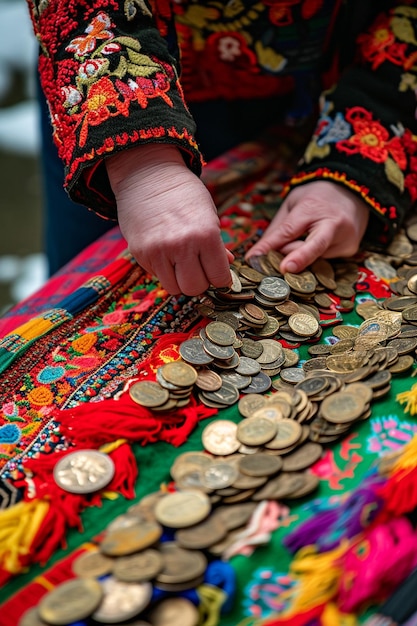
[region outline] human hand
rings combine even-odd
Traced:
[[[229,264],[233,259],[232,253],[227,251],[221,239],[219,222],[217,211],[209,192],[199,178],[186,167],[180,152],[175,146],[152,144],[129,149],[106,160],[107,171],[116,200],[120,229],[127,242],[130,251],[140,265],[150,273],[156,276],[167,291],[172,294],[200,295],[210,286],[223,287],[232,284]]]
[[[369,209],[361,199],[348,189],[331,182],[319,180],[294,188],[288,195],[271,223],[259,241],[251,248],[246,256],[247,260],[252,256],[265,254],[272,249],[282,252],[285,256],[280,265],[281,272],[298,273],[320,257],[326,258],[349,257],[357,252],[368,223]]]

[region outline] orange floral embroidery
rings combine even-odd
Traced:
[[[47,406],[52,404],[54,398],[52,392],[45,386],[35,388],[29,392],[28,397],[29,402],[37,406]]]
[[[112,39],[114,35],[109,29],[111,22],[109,17],[105,12],[100,12],[97,16],[93,18],[91,22],[85,30],[86,34],[87,35],[74,38],[66,48],[66,51],[71,52],[80,57],[82,57],[90,53],[95,50],[97,44],[97,40],[103,40]]]
[[[82,104],[82,110],[79,115],[82,120],[82,124],[80,134],[80,146],[83,147],[87,140],[89,126],[97,126],[111,117],[121,114],[127,117],[129,112],[128,103],[119,99],[120,95],[115,89],[112,82],[109,78],[103,77],[91,86],[88,92],[86,101]]]
[[[83,354],[87,354],[95,344],[97,340],[97,336],[93,333],[88,333],[74,340],[71,344],[72,348],[77,352]]]

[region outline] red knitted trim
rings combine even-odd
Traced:
[[[312,172],[302,172],[297,174],[292,177],[283,190],[284,195],[288,194],[292,187],[319,179],[330,179],[345,186],[360,195],[365,202],[372,207],[379,215],[387,216],[394,221],[397,217],[397,209],[393,206],[387,207],[380,204],[375,198],[370,195],[370,190],[365,186],[358,184],[355,180],[349,179],[345,173],[330,170],[327,168],[319,168]]]
[[[172,139],[188,143],[190,148],[188,151],[185,145],[179,145],[178,147],[190,153],[192,163],[196,158],[196,151],[198,154],[198,146],[193,136],[185,129],[181,132],[173,127],[169,128],[157,127],[149,129],[141,129],[133,131],[131,134],[125,133],[106,138],[100,147],[94,149],[73,160],[65,181],[66,186],[70,183],[79,169],[82,165],[89,162],[93,165],[93,160],[113,152],[117,146],[125,146],[128,144],[137,144],[141,142],[157,141],[165,138],[167,143]]]

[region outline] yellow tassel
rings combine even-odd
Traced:
[[[43,521],[49,510],[49,502],[42,500],[33,500],[29,502],[20,502],[12,507],[0,512],[0,565],[4,570],[14,574],[20,573],[23,570],[21,557],[29,554],[31,545]]]
[[[199,610],[200,613],[199,626],[217,626],[220,622],[220,614],[221,608],[226,598],[226,593],[219,588],[208,584],[202,584],[197,589],[197,593],[200,599]]]
[[[351,614],[340,613],[335,604],[329,602],[326,606],[321,617],[322,626],[357,626],[358,622],[355,616]]]
[[[304,612],[317,606],[331,601],[336,595],[342,570],[341,565],[341,559],[349,547],[349,542],[345,539],[336,550],[318,554],[315,546],[307,546],[298,551],[290,566],[290,575],[300,582],[293,590],[289,590],[282,595],[291,598],[291,610],[282,616],[287,618],[300,612]]]
[[[406,403],[404,410],[405,413],[409,413],[412,415],[416,415],[417,411],[417,383],[412,386],[410,390],[403,392],[397,394],[396,399],[400,404]]]
[[[124,439],[119,439],[115,441],[105,444],[99,448],[99,451],[106,454],[109,454],[122,445],[128,440]]]
[[[415,435],[402,449],[401,454],[394,462],[390,471],[390,475],[396,474],[397,472],[406,470],[411,471],[416,468],[417,464],[417,436]]]

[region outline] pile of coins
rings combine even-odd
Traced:
[[[358,276],[358,265],[352,262],[331,264],[322,258],[301,274],[281,274],[279,270],[281,255],[271,250],[267,255],[251,259],[252,266],[236,260],[231,268],[232,284],[229,289],[210,289],[200,302],[200,312],[211,320],[197,335],[182,343],[178,349],[182,360],[165,365],[157,370],[157,382],[143,381],[131,386],[130,393],[135,401],[157,410],[186,404],[193,390],[200,402],[209,407],[221,409],[240,403],[241,397],[249,396],[254,404],[251,410],[246,409],[242,416],[253,418],[261,403],[266,401],[264,395],[273,391],[268,401],[281,407],[269,411],[269,420],[275,422],[279,433],[284,427],[283,418],[305,425],[306,438],[322,444],[331,443],[341,437],[357,422],[369,418],[371,402],[389,392],[392,375],[409,371],[414,363],[414,355],[417,345],[417,296],[406,295],[390,298],[380,304],[373,300],[356,306],[356,311],[364,320],[359,328],[345,325],[335,305],[335,295],[340,303],[338,309],[348,311],[354,307],[354,286]],[[339,340],[332,345],[319,343],[323,324],[334,324],[333,335]],[[294,348],[307,344],[309,359],[300,365],[298,352]],[[417,284],[416,273],[407,275],[410,285]],[[264,443],[270,450],[273,444]]]

